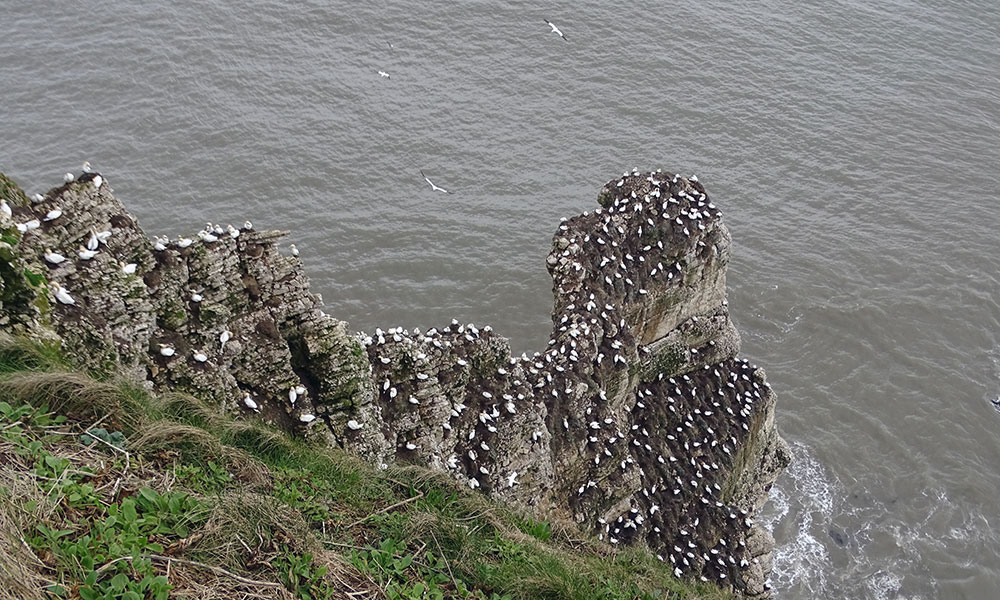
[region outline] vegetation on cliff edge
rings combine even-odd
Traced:
[[[128,382],[95,378],[73,371],[56,348],[0,335],[0,600],[56,598],[96,600],[272,598],[314,600],[337,598],[442,599],[730,599],[715,587],[674,580],[669,567],[640,549],[613,552],[568,524],[538,520],[467,490],[441,474],[414,466],[378,470],[338,450],[308,444],[260,424],[233,420],[187,395],[152,395]]]

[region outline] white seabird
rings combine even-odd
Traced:
[[[226,343],[230,340],[231,336],[231,331],[225,330],[220,333],[219,340],[221,345],[220,350],[224,350]]]
[[[82,171],[85,173],[90,173],[91,171],[91,164],[89,161],[85,161],[82,165]]]
[[[103,183],[103,179],[101,175],[97,174],[98,175],[95,175],[91,181],[95,188],[95,189],[99,189]]]
[[[243,399],[243,402],[245,406],[256,412],[259,412],[259,408],[257,404],[251,397],[248,392]]]
[[[363,425],[358,422],[357,421],[352,419],[348,421],[347,426],[352,430],[358,430],[362,429]]]
[[[390,77],[390,75],[386,72],[382,70],[379,70],[378,73],[382,78],[386,78],[389,79]]]
[[[309,414],[304,414],[299,417],[300,422],[307,423],[309,423],[316,419],[315,415]]]
[[[178,247],[183,249],[189,246],[193,243],[193,240],[185,237],[180,237],[177,242]]]
[[[243,227],[244,229],[249,231],[253,229],[253,225],[251,221],[248,220],[244,222]]]
[[[137,263],[120,263],[122,267],[122,271],[126,274],[130,275],[135,274],[137,267]]]
[[[558,27],[546,19],[543,21],[551,27],[551,33],[555,33],[561,37],[565,41],[569,41],[566,37],[558,28]]]
[[[201,350],[193,350],[193,356],[195,360],[202,363],[207,361],[207,355]]]
[[[0,211],[8,217],[12,217],[12,210],[8,204],[5,199],[0,199]]]
[[[79,258],[83,260],[89,260],[93,258],[97,254],[97,250],[90,250],[85,247],[82,244],[79,248],[78,253]]]
[[[175,350],[172,346],[165,344],[158,344],[159,348],[160,348],[159,352],[162,356],[166,357],[170,357],[174,355]]]
[[[19,232],[24,233],[36,229],[41,226],[41,222],[37,219],[33,219],[24,223],[15,225]]]
[[[76,300],[69,294],[69,292],[58,283],[53,281],[51,285],[55,297],[61,304],[74,305]]]
[[[89,250],[96,251],[99,246],[99,239],[96,232],[92,227],[91,231],[91,235],[86,244],[86,248]]]
[[[71,173],[67,172],[64,176],[64,180],[66,183],[70,183],[74,181],[75,180],[75,176]]]
[[[44,254],[44,258],[48,263],[53,264],[59,264],[65,261],[65,257],[62,255],[52,251],[51,249],[45,247]]]
[[[433,191],[439,191],[445,193],[450,193],[449,191],[436,185],[424,174],[422,170],[419,170],[420,173],[428,184],[430,185]]]

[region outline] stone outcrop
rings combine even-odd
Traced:
[[[609,183],[599,192],[599,207],[561,223],[547,261],[554,288],[553,330],[546,348],[532,356],[512,356],[507,341],[489,328],[457,323],[425,331],[392,328],[352,336],[344,323],[324,314],[320,299],[310,291],[298,258],[278,251],[283,232],[209,225],[193,238],[150,240],[113,195],[107,181],[92,172],[31,201],[5,178],[0,188],[13,216],[0,215],[3,327],[57,334],[67,351],[90,369],[123,371],[157,389],[187,391],[231,411],[359,453],[376,464],[408,462],[430,465],[489,495],[571,518],[612,545],[642,544],[685,577],[700,577],[733,587],[748,597],[768,595],[765,584],[773,541],[751,518],[789,457],[774,425],[775,398],[760,369],[739,358],[739,336],[729,317],[725,284],[731,237],[700,183],[669,174],[632,172]],[[89,243],[98,253],[86,261],[77,253]],[[52,251],[66,258],[56,264],[44,258]]]

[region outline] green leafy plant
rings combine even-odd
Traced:
[[[309,554],[295,554],[286,546],[281,546],[282,554],[271,563],[278,571],[279,577],[287,589],[303,600],[328,600],[333,594],[335,590],[322,579],[327,573],[327,566],[317,566],[313,564],[313,556]]]
[[[105,428],[92,428],[80,436],[80,441],[83,445],[88,446],[96,444],[95,437],[109,444],[123,450],[125,446],[125,437],[123,433],[119,431],[108,432]]]

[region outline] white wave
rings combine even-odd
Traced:
[[[791,442],[792,463],[772,490],[769,503],[762,512],[762,520],[778,537],[789,528],[788,519],[794,519],[795,523],[791,539],[778,539],[775,551],[772,575],[775,589],[779,597],[781,589],[792,587],[803,588],[813,594],[821,595],[827,586],[826,573],[829,569],[829,555],[825,546],[814,534],[827,529],[833,508],[833,486],[822,465],[801,442]],[[814,515],[819,525],[814,528]]]

